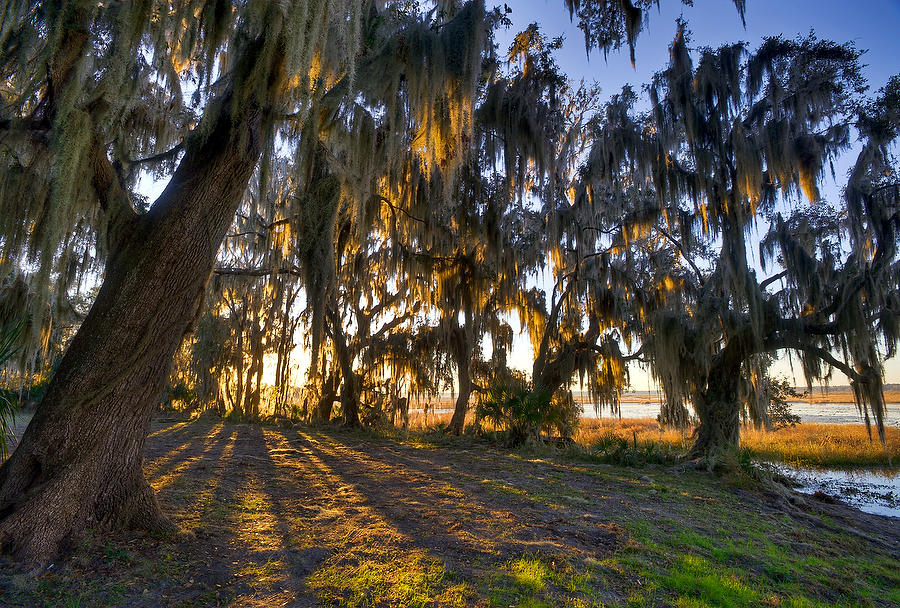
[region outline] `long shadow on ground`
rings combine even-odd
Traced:
[[[563,459],[535,458],[478,443],[432,449],[334,429],[285,429],[205,421],[157,423],[148,441],[145,469],[163,507],[185,533],[174,539],[141,535],[89,536],[64,563],[34,577],[15,573],[8,563],[0,569],[0,605],[21,606],[376,606],[610,605],[625,602],[668,551],[691,551],[693,544],[728,538],[735,562],[752,570],[768,564],[749,562],[739,548],[757,542],[759,526],[775,529],[785,515],[769,498],[712,482],[711,478],[670,468],[626,469]],[[824,519],[803,513],[791,524],[800,538],[821,526],[842,530],[838,509]],[[671,549],[653,547],[651,561],[627,561],[642,549],[633,538],[652,538],[665,544],[672,537]],[[805,543],[771,534],[772,551],[802,551]],[[896,553],[896,533],[880,534],[883,545]],[[741,525],[741,513],[754,513],[753,523]]]

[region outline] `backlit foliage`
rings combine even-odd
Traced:
[[[106,257],[135,216],[153,222],[181,186],[178,163],[223,124],[253,124],[240,137],[259,142],[262,153],[220,253],[218,266],[174,372],[198,406],[257,418],[268,401],[279,415],[366,422],[406,416],[411,398],[459,390],[454,430],[461,430],[470,398],[508,380],[513,317],[529,336],[534,354],[529,389],[544,402],[572,406],[571,384],[578,379],[599,406],[616,410],[631,360],[648,364],[665,391],[664,421],[686,426],[691,405],[702,421],[698,444],[736,441],[738,409],[765,423],[768,352],[792,351],[810,382],[839,369],[851,377],[862,411],[882,426],[881,362],[896,350],[898,336],[897,185],[890,149],[898,134],[898,79],[867,100],[856,48],[810,37],[793,40],[771,37],[753,52],[743,43],[692,50],[686,25],[680,23],[668,66],[646,87],[646,111],[630,87],[599,107],[597,85],[569,82],[553,58],[562,43],[530,25],[501,53],[493,31],[509,23],[504,10],[487,8],[482,0],[432,2],[207,0],[116,2],[10,0],[0,14],[0,325],[24,317],[22,362],[50,362],[60,334],[83,313],[72,301],[100,281]],[[631,50],[658,2],[650,0],[563,0],[591,51]],[[819,185],[857,136],[861,149],[841,201],[823,202]],[[135,192],[148,180],[171,181],[156,202]],[[291,362],[301,344],[310,357],[306,378],[297,377]],[[749,242],[761,234],[758,269]],[[265,370],[274,360],[274,386],[265,388]],[[733,1],[742,19],[746,3]]]
[[[895,113],[889,100],[892,83],[875,102],[863,102],[857,50],[811,37],[794,40],[769,38],[752,54],[741,44],[690,52],[686,28],[682,25],[671,48],[671,64],[649,84],[650,111],[641,115],[634,110],[635,95],[627,89],[607,105],[584,170],[585,182],[579,203],[598,214],[596,220],[609,235],[611,262],[626,280],[619,285],[643,352],[667,396],[662,418],[681,425],[687,422],[685,404],[691,402],[701,421],[697,450],[736,440],[739,403],[748,403],[751,417],[765,421],[767,385],[763,353],[787,350],[798,355],[808,382],[829,377],[832,366],[850,376],[862,412],[882,429],[884,412],[881,360],[895,351],[898,335],[890,310],[897,295],[897,187],[872,176],[890,174],[886,145],[896,137]],[[862,151],[845,190],[846,207],[833,207],[820,200],[818,185],[834,157],[849,146],[854,125],[862,141]],[[761,260],[770,277],[757,277],[748,246],[753,232],[762,232]],[[875,136],[866,131],[867,124],[880,124]]]
[[[314,64],[329,58],[322,70],[352,72],[362,20],[358,3],[245,1],[236,3],[191,0],[174,4],[163,2],[15,1],[5,2],[0,17],[0,72],[3,78],[0,191],[0,273],[34,269],[29,281],[39,293],[32,300],[31,316],[37,319],[46,303],[61,304],[80,281],[101,271],[108,243],[125,214],[119,210],[145,211],[148,204],[133,193],[139,177],[171,175],[181,151],[199,144],[224,111],[236,122],[261,109],[270,117],[261,136],[273,145],[284,124],[278,115],[303,113],[320,94],[320,86],[307,78]],[[36,330],[27,338],[34,346],[42,334]],[[34,323],[45,335],[46,323]]]

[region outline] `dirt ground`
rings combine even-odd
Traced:
[[[715,567],[715,546],[703,553],[700,538],[719,538],[741,549],[727,563],[737,574],[751,568],[757,545],[769,543],[789,560],[801,548],[820,561],[832,553],[878,557],[858,575],[871,581],[873,605],[879,605],[877,589],[899,582],[888,573],[900,563],[900,526],[884,518],[860,515],[836,504],[816,504],[814,511],[792,507],[785,498],[730,486],[711,476],[677,467],[622,468],[570,458],[514,452],[481,442],[442,440],[439,446],[422,436],[395,439],[331,428],[288,428],[168,419],[157,422],[147,443],[146,470],[163,507],[185,533],[176,538],[155,538],[140,534],[87,537],[68,559],[40,573],[17,574],[10,562],[0,566],[0,606],[315,606],[326,605],[379,606],[593,606],[623,604],[666,605],[678,603],[681,592],[672,576],[683,566],[679,556],[699,555]],[[830,600],[826,580],[801,573],[799,562],[785,594],[800,587],[807,598]],[[759,597],[779,596],[779,581],[774,575],[758,588]],[[846,599],[860,599],[849,582]],[[811,532],[824,539],[810,546]]]

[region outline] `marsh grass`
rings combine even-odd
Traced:
[[[742,443],[756,459],[809,466],[851,467],[856,466],[895,466],[900,463],[900,428],[885,427],[885,444],[880,443],[876,433],[870,436],[864,425],[846,425],[803,423],[773,432],[760,431],[751,428],[742,430]]]
[[[757,430],[751,427],[743,427],[741,433],[741,448],[754,459],[808,466],[853,467],[871,467],[894,466],[900,463],[900,428],[886,427],[886,441],[883,445],[875,435],[870,437],[864,425],[850,425],[802,423],[774,431]],[[616,455],[616,450],[627,455],[624,445],[628,445],[637,458],[643,453],[647,462],[664,462],[668,458],[685,452],[691,443],[691,430],[662,429],[656,421],[651,419],[583,419],[575,439],[578,444],[599,454]],[[616,464],[628,464],[628,458],[612,459]]]
[[[864,425],[841,424],[801,423],[794,426],[771,431],[758,430],[746,425],[741,430],[741,450],[757,461],[780,462],[801,466],[828,467],[887,467],[900,465],[900,428],[885,427],[885,444],[881,443],[874,431],[871,437]],[[582,418],[574,436],[576,447],[600,461],[623,465],[668,463],[687,452],[692,442],[692,428],[681,430],[661,427],[655,419],[643,418]],[[442,443],[441,437],[445,436],[451,415],[415,412],[410,414],[409,433],[422,439],[429,439]]]

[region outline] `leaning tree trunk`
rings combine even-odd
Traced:
[[[458,394],[450,424],[449,431],[454,435],[461,435],[463,431],[469,403],[473,389],[473,385],[471,377],[471,362],[473,349],[471,345],[470,335],[466,328],[456,328],[455,342],[458,388]]]
[[[739,399],[740,373],[740,361],[727,363],[723,362],[713,366],[709,373],[705,389],[694,397],[694,407],[700,421],[694,435],[694,443],[689,453],[689,457],[708,460],[711,464],[724,452],[732,451],[737,448],[739,441],[741,405]]]
[[[353,370],[353,355],[338,314],[330,308],[328,314],[332,326],[333,340],[342,377],[342,384],[340,400],[345,425],[349,427],[360,427],[360,401],[361,383],[359,375]]]
[[[24,563],[45,563],[61,551],[71,539],[87,529],[103,530],[127,528],[174,531],[174,527],[163,515],[142,470],[144,445],[151,417],[168,372],[172,356],[197,311],[219,247],[250,178],[260,152],[258,111],[238,122],[225,110],[203,144],[189,149],[171,181],[147,215],[131,217],[112,242],[103,283],[92,308],[69,347],[16,451],[0,469],[0,547]]]
[[[472,392],[473,386],[471,380],[471,376],[469,372],[468,365],[463,365],[459,368],[458,375],[459,391],[449,429],[452,434],[457,436],[461,434],[463,430],[468,409],[469,402]]]

